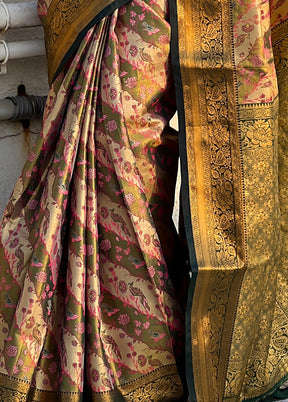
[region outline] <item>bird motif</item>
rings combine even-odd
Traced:
[[[151,56],[148,53],[144,52],[144,48],[141,48],[139,54],[140,56],[143,61],[149,63],[149,64],[153,64],[153,60]]]
[[[117,223],[120,223],[121,228],[125,234],[126,236],[130,237],[131,235],[129,231],[125,221],[121,215],[117,213],[114,212],[114,208],[110,210],[111,214],[112,220]]]
[[[119,310],[119,309],[108,306],[106,303],[102,303],[101,305],[107,313],[107,314],[110,318],[110,316],[115,314],[120,311]]]
[[[8,294],[6,294],[5,297],[5,308],[13,308],[17,306],[13,303],[13,302],[11,298],[10,298]]]
[[[129,254],[128,256],[128,260],[132,261],[131,262],[135,267],[135,269],[137,269],[146,265],[145,261],[135,258],[132,254]]]
[[[140,288],[136,287],[133,286],[133,282],[129,282],[131,283],[128,283],[130,292],[133,296],[138,297],[139,297],[140,302],[143,306],[143,307],[149,311],[150,311],[150,307],[148,303],[147,299],[144,294]]]
[[[149,356],[148,359],[149,364],[154,367],[161,366],[164,364],[158,359],[152,359],[152,356]]]
[[[151,337],[153,338],[155,342],[156,342],[164,338],[165,337],[165,333],[161,333],[153,330],[154,329],[149,328],[148,331],[147,331],[150,336]]]
[[[39,323],[35,325],[32,332],[32,335],[35,341],[35,351],[36,353],[39,349],[42,342],[42,336],[40,331],[39,329],[40,325]]]
[[[31,266],[39,267],[43,267],[43,265],[36,256],[33,256]]]
[[[155,235],[152,235],[152,242],[155,247],[160,248],[161,246],[160,241],[157,239],[155,239]]]
[[[19,260],[17,264],[17,272],[19,275],[21,271],[22,271],[24,263],[24,254],[23,250],[19,247],[15,249],[15,255]]]
[[[73,320],[78,318],[80,317],[76,314],[75,314],[72,312],[66,307],[66,320],[68,321]]]
[[[29,316],[25,322],[25,325],[26,329],[30,329],[33,328],[33,327],[35,323],[35,318],[32,316],[30,316],[30,318]]]
[[[143,24],[141,25],[145,28],[143,29],[148,33],[149,37],[150,35],[158,33],[161,30],[158,28],[156,28],[150,25],[145,21],[141,23]]]
[[[64,342],[62,340],[61,345],[61,357],[63,362],[66,367],[67,365],[67,352],[66,347]]]
[[[50,353],[47,349],[44,348],[42,351],[43,358],[48,359],[50,359],[54,357],[54,355]]]
[[[112,384],[110,380],[103,375],[102,377],[101,375],[101,381],[103,385],[107,388],[112,389]]]
[[[43,232],[46,237],[46,235],[49,227],[50,219],[50,211],[48,207],[44,209],[44,215],[46,219],[44,222],[43,227]]]
[[[106,161],[110,164],[111,164],[111,160],[109,155],[106,149],[103,144],[99,141],[95,141],[95,144],[96,148],[101,150]]]
[[[57,151],[54,156],[54,162],[56,163],[61,161],[61,157],[59,153],[58,155]]]
[[[102,337],[103,342],[109,345],[111,345],[112,350],[119,359],[121,359],[122,358],[121,353],[119,347],[112,336],[108,335],[105,334],[105,331],[103,331],[101,339]]]
[[[83,240],[83,236],[79,235],[78,233],[72,232],[72,236],[71,234],[72,240],[71,239],[72,243],[75,242],[77,242]]]

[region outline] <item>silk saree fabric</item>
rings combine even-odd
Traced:
[[[288,1],[273,1],[179,0],[171,9],[173,20],[178,19],[178,36],[173,39],[179,50],[178,56],[174,54],[175,74],[181,128],[180,132],[184,207],[187,242],[190,247],[191,265],[193,273],[188,300],[187,317],[187,376],[191,401],[225,401],[261,400],[272,393],[288,376],[288,339],[287,204],[287,57]],[[282,400],[288,394],[282,391]]]
[[[179,139],[182,181],[183,223],[181,232],[188,246],[192,273],[186,311],[186,375],[191,401],[239,401],[284,398],[286,393],[277,389],[288,378],[287,185],[287,26],[288,4],[287,0],[203,0],[170,0],[169,7],[164,0],[110,1],[38,1],[45,30],[51,88],[45,113],[43,132],[28,160],[1,223],[1,292],[6,296],[1,302],[1,398],[17,400],[71,400],[180,400],[183,393],[176,361],[181,354],[183,319],[177,296],[169,279],[185,270],[185,255],[174,231],[171,218],[177,161],[175,134],[166,126],[174,112],[176,97],[180,128]],[[172,67],[176,94],[173,89],[169,53],[170,34]]]
[[[117,8],[86,31],[74,53],[54,80],[49,93],[40,137],[30,154],[1,222],[0,274],[1,280],[0,319],[0,401],[142,401],[180,400],[183,390],[176,363],[183,353],[184,319],[168,274],[182,258],[176,254],[176,232],[171,218],[178,157],[177,135],[166,125],[175,111],[175,99],[169,59],[170,26],[167,21],[167,1],[152,3],[140,0]],[[39,10],[42,17],[54,3],[39,2]],[[77,2],[63,2],[73,8]],[[164,250],[160,243],[169,245]]]

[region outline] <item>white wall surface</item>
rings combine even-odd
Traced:
[[[30,120],[30,126],[27,132],[25,132],[20,122],[0,121],[0,214],[1,216],[17,179],[21,171],[27,157],[28,152],[31,147],[41,128],[41,120]],[[39,57],[27,58],[7,61],[7,75],[0,75],[0,99],[10,96],[17,96],[17,88],[20,84],[24,84],[28,95],[47,95],[48,91],[46,61],[46,57],[40,56]],[[9,29],[5,34],[5,41],[8,42],[43,38],[43,31],[42,27],[29,28]],[[5,3],[24,2],[23,0],[4,0]]]

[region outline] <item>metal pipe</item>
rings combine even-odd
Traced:
[[[33,40],[16,42],[5,42],[2,40],[0,40],[0,63],[5,63],[9,59],[14,59],[30,57],[36,56],[45,55],[45,45],[44,40],[38,39]]]
[[[0,99],[0,120],[11,120],[13,121],[28,120],[34,117],[41,117],[44,111],[47,96],[40,96],[28,95],[26,96],[21,96],[9,97],[5,99]]]
[[[20,28],[25,27],[40,26],[41,22],[37,13],[37,3],[33,1],[34,2],[14,3],[5,3],[2,1],[0,1],[0,31],[5,31],[9,28]]]
[[[12,100],[8,99],[1,99],[0,102],[0,120],[8,120],[12,118],[14,113],[14,104]]]

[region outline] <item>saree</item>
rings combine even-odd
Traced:
[[[3,297],[0,301],[1,327],[0,395],[2,399],[19,400],[167,401],[185,399],[185,380],[188,386],[190,401],[248,401],[285,399],[288,393],[279,388],[288,378],[287,197],[287,98],[288,2],[284,0],[169,0],[100,1],[39,0],[38,5],[45,31],[51,89],[45,111],[42,133],[30,155],[1,221],[0,276]],[[181,242],[171,220],[178,156],[177,136],[168,123],[177,108],[179,120],[179,147],[182,183]],[[183,309],[186,313],[186,381],[183,374]],[[187,296],[182,285],[187,283],[187,260],[192,273]]]
[[[166,125],[175,111],[175,99],[169,64],[170,27],[166,19],[167,1],[152,3],[140,0],[115,9],[86,30],[61,71],[53,78],[43,119],[43,129],[30,155],[1,221],[0,274],[1,279],[0,322],[0,401],[142,401],[179,400],[183,393],[180,375],[184,346],[184,317],[168,272],[183,258],[175,252],[177,237],[172,220],[173,198],[178,159],[177,135]],[[48,27],[57,38],[66,21],[77,24],[81,2],[39,2],[39,15],[53,18]],[[170,245],[165,250],[161,243]]]

